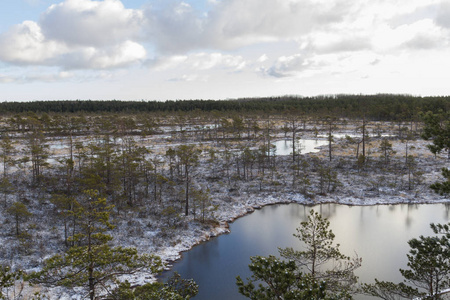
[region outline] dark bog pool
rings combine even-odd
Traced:
[[[238,293],[235,281],[237,274],[244,278],[251,276],[248,267],[250,256],[271,254],[278,255],[278,247],[292,247],[301,249],[301,243],[292,235],[301,222],[305,220],[311,209],[319,212],[330,221],[332,229],[336,236],[335,241],[340,244],[341,252],[352,257],[355,252],[363,259],[362,266],[357,272],[360,282],[371,283],[377,278],[388,281],[401,282],[402,278],[398,268],[406,268],[406,254],[409,250],[407,240],[420,235],[431,235],[430,223],[447,223],[450,206],[445,204],[423,205],[399,205],[353,206],[330,204],[309,207],[297,204],[282,205],[268,206],[235,221],[230,227],[232,233],[220,236],[198,246],[183,254],[182,259],[174,264],[172,271],[178,271],[183,278],[193,278],[199,286],[199,293],[194,299],[214,300],[227,299],[247,299]],[[165,278],[171,274],[164,274]]]

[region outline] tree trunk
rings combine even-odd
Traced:
[[[185,215],[188,216],[189,210],[189,169],[187,163],[185,166],[185,176],[186,180],[185,197]]]
[[[89,221],[88,226],[88,257],[89,261],[88,270],[89,290],[90,300],[94,300],[95,298],[95,286],[93,274],[94,269],[93,264],[93,258],[91,240],[91,221]]]
[[[363,119],[362,134],[363,134],[362,139],[362,154],[365,159],[365,124],[366,126],[365,122],[365,119]]]
[[[294,127],[293,130],[292,145],[293,161],[295,162],[296,153],[295,149],[296,151],[296,146],[295,139],[296,131]]]
[[[19,236],[19,217],[17,213],[16,213],[15,217],[16,227],[16,236]]]

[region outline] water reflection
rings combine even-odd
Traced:
[[[432,235],[429,223],[448,223],[450,204],[424,205],[405,205],[367,206],[363,207],[328,204],[311,207],[295,204],[266,207],[231,224],[232,233],[213,239],[209,242],[195,247],[184,255],[182,260],[174,265],[174,270],[178,271],[184,278],[193,278],[200,286],[199,295],[194,299],[247,299],[238,294],[234,279],[238,275],[244,278],[251,276],[247,266],[250,262],[249,256],[260,255],[278,255],[278,247],[293,247],[301,250],[301,243],[292,235],[301,222],[306,220],[310,210],[313,209],[329,219],[333,231],[343,253],[352,256],[356,252],[363,260],[363,266],[356,272],[362,282],[373,282],[375,278],[390,281],[398,282],[403,281],[398,268],[406,268],[408,247],[407,240],[420,235]]]
[[[447,220],[448,220],[448,216],[450,211],[450,203],[446,203],[444,204],[445,208],[444,216],[446,219]]]
[[[316,148],[321,146],[328,145],[328,141],[322,140],[304,139],[300,139],[298,145],[296,145],[297,152],[301,154],[312,153],[316,153],[320,151],[321,150]],[[274,144],[276,148],[276,154],[279,155],[288,155],[292,154],[292,140],[282,140],[274,142]]]

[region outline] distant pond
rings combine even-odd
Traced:
[[[246,278],[251,276],[248,267],[250,256],[261,255],[278,255],[278,247],[293,247],[301,250],[300,242],[292,235],[301,222],[307,219],[310,209],[314,209],[330,220],[331,228],[336,236],[335,241],[340,244],[341,252],[352,257],[355,252],[363,259],[361,268],[357,270],[360,282],[371,283],[377,278],[383,280],[397,282],[403,281],[398,268],[407,268],[406,254],[409,250],[407,240],[422,235],[432,235],[429,223],[448,223],[450,206],[446,204],[422,205],[405,205],[350,206],[333,204],[325,204],[312,207],[296,204],[267,206],[235,221],[230,227],[232,233],[214,238],[183,254],[182,259],[174,264],[172,271],[178,271],[183,278],[193,278],[199,286],[199,293],[195,298],[196,300],[247,299],[238,293],[234,280],[237,275]],[[369,299],[361,296],[355,299]]]
[[[312,153],[316,153],[321,150],[317,148],[328,144],[329,142],[325,140],[311,139],[300,139],[296,147],[296,151],[300,151],[300,154]],[[292,140],[280,140],[273,143],[276,150],[275,155],[288,155],[292,154]]]

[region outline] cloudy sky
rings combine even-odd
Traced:
[[[222,99],[244,97],[291,95],[402,93],[417,95],[450,95],[450,0],[162,0],[0,0],[0,101],[13,101],[72,99],[164,100],[169,99]]]

